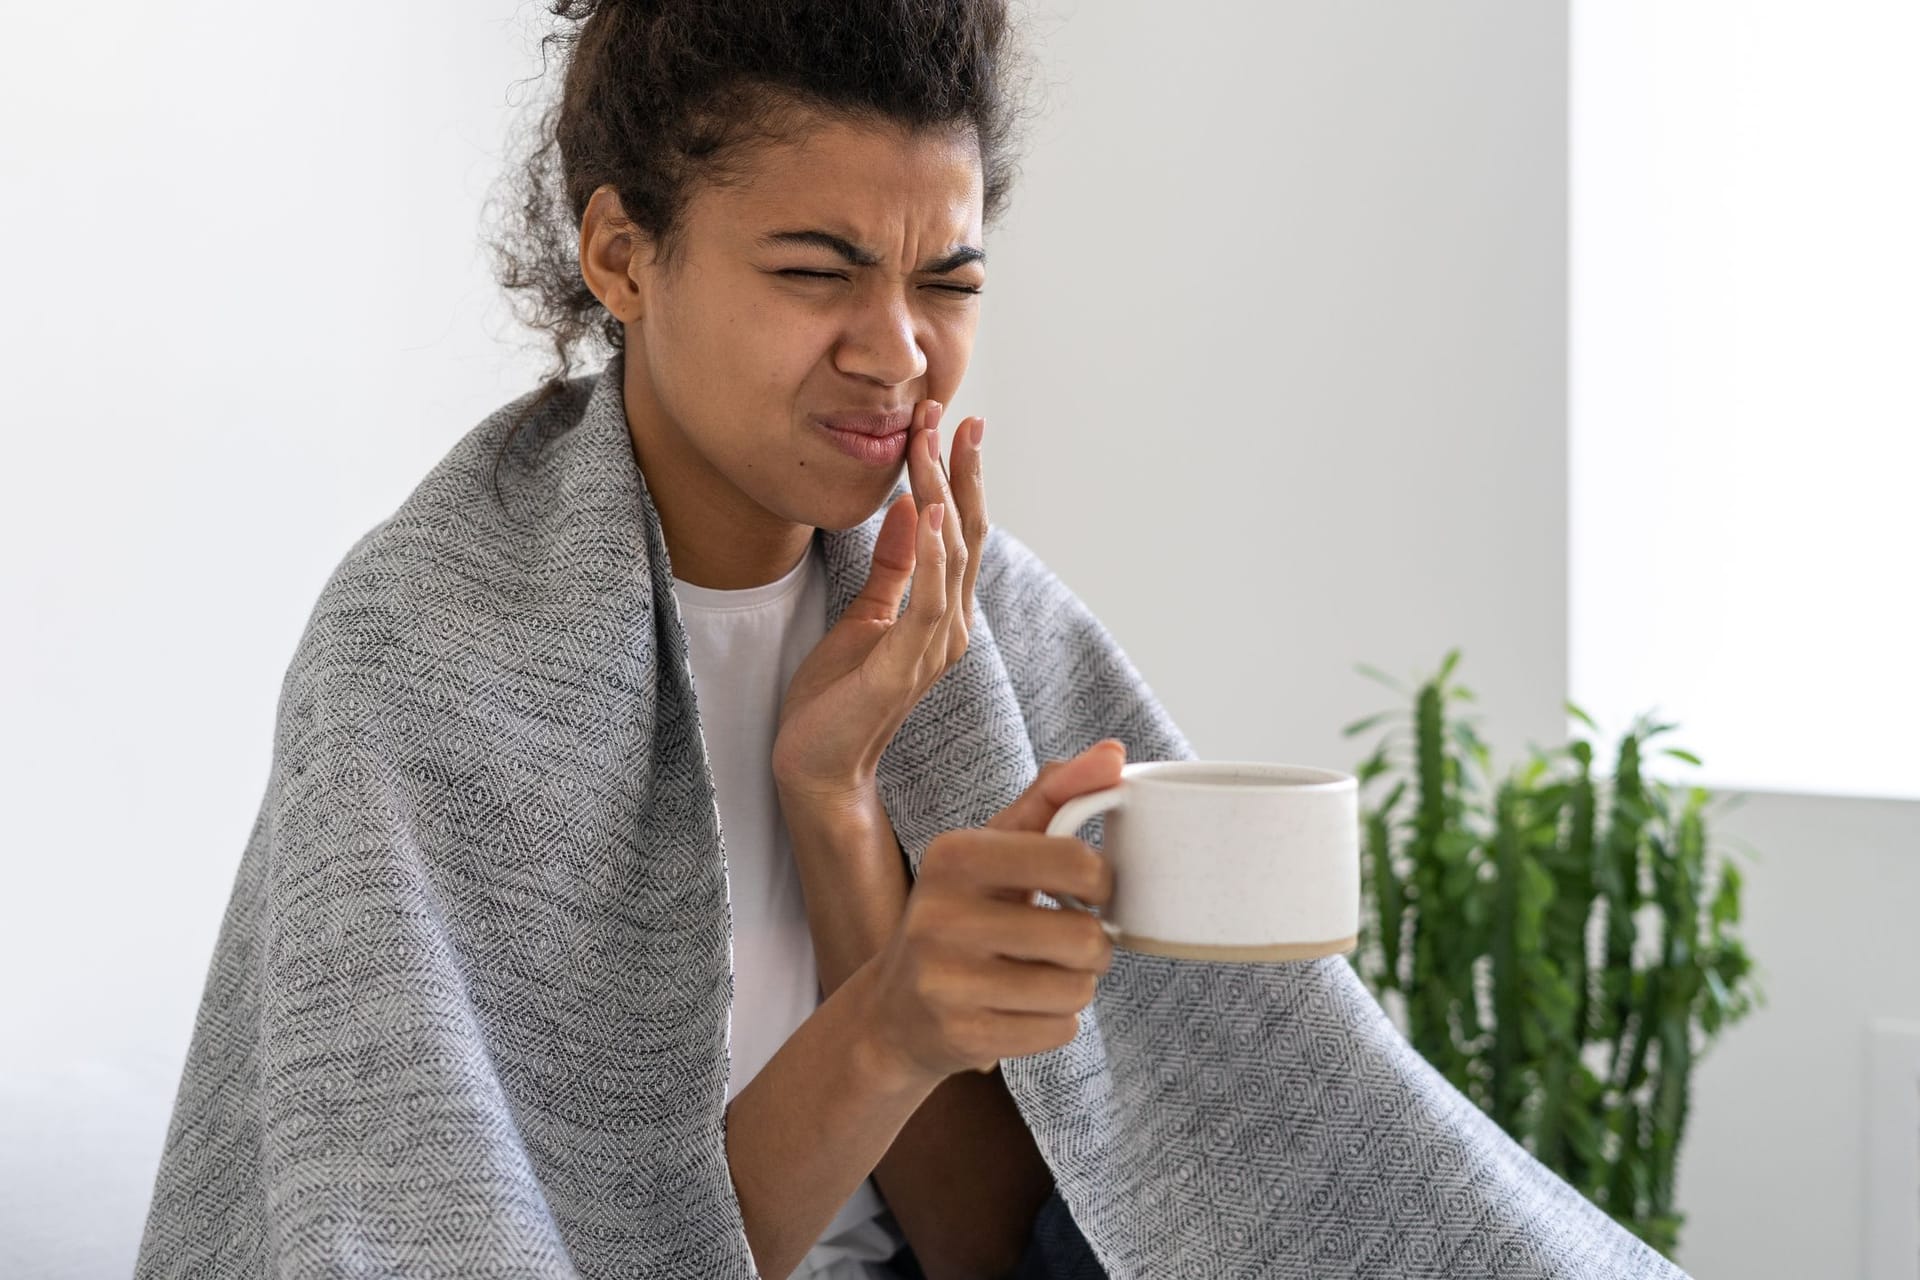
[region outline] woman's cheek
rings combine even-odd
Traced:
[[[925,353],[929,366],[930,381],[956,387],[967,368],[977,328],[977,319],[971,316],[941,317],[932,327],[932,334]]]

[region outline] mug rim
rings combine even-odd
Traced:
[[[1286,781],[1291,790],[1311,792],[1331,792],[1358,788],[1357,775],[1330,768],[1271,761],[1181,759],[1127,762],[1122,769],[1122,781],[1145,783],[1185,773],[1208,773],[1224,768],[1250,770],[1257,773],[1307,775],[1304,779],[1290,780],[1275,778],[1271,781]],[[1182,787],[1243,791],[1246,783],[1184,781]]]

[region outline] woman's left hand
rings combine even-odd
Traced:
[[[965,419],[954,433],[952,474],[938,459],[938,424],[944,406],[930,399],[918,403],[907,449],[910,488],[888,509],[878,533],[865,588],[798,668],[785,694],[771,763],[783,801],[833,806],[869,803],[873,795],[879,759],[908,713],[967,648],[981,548],[988,528],[979,448],[971,441],[975,418]],[[931,528],[927,507],[944,503],[940,527]],[[910,580],[913,594],[903,615],[899,604]]]

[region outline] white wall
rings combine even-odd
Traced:
[[[216,929],[266,779],[277,684],[320,585],[338,558],[484,412],[531,384],[538,360],[515,350],[475,248],[474,219],[504,131],[510,81],[537,68],[526,31],[538,8],[499,0],[487,6],[357,4],[233,14],[208,4],[93,6],[84,42],[49,11],[11,16],[8,34],[37,58],[4,85],[9,277],[33,306],[7,309],[10,465],[4,588],[20,622],[2,632],[10,896],[0,901],[0,1275],[65,1278],[126,1274]],[[1422,674],[1456,643],[1497,754],[1560,740],[1566,674],[1565,197],[1566,10],[1559,0],[1156,5],[1107,0],[1049,11],[1041,29],[1057,86],[993,259],[980,354],[953,416],[986,413],[992,516],[1034,545],[1103,616],[1205,754],[1353,766],[1372,741],[1341,739],[1339,725],[1393,701],[1352,665]],[[1780,974],[1774,1002],[1704,1062],[1680,1191],[1695,1217],[1682,1258],[1700,1277],[1834,1275],[1858,1236],[1857,1014],[1915,1012],[1899,976],[1916,970],[1901,905],[1915,900],[1915,809],[1768,796],[1738,816],[1771,857],[1749,880],[1752,949]]]
[[[1760,967],[1769,1003],[1726,1032],[1697,1067],[1677,1187],[1679,1207],[1690,1215],[1678,1260],[1700,1280],[1860,1277],[1864,1280],[1912,1280],[1917,1262],[1909,1252],[1905,1271],[1871,1274],[1865,1269],[1868,1196],[1890,1197],[1867,1184],[1869,1024],[1876,1018],[1920,1018],[1920,803],[1755,792],[1724,821],[1724,835],[1756,845],[1764,860],[1743,866],[1743,934]],[[1914,1220],[1917,1187],[1892,1194],[1894,1208]]]

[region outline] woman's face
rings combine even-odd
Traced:
[[[904,447],[877,463],[848,455],[815,416],[912,410],[923,397],[949,404],[967,368],[983,303],[982,186],[978,148],[967,133],[913,136],[819,117],[799,141],[762,150],[741,185],[699,186],[686,212],[678,261],[662,269],[644,242],[633,252],[615,299],[600,295],[626,320],[628,412],[651,490],[662,488],[655,464],[711,517],[739,533],[745,524],[846,528],[867,519],[886,499],[904,467]],[[609,187],[593,198],[615,200]]]

